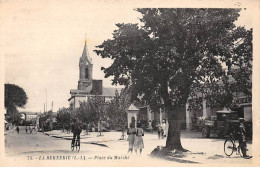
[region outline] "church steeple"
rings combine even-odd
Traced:
[[[83,90],[87,88],[87,87],[91,85],[92,81],[92,70],[93,68],[92,59],[91,59],[87,49],[87,42],[85,39],[85,43],[84,48],[82,54],[81,58],[80,56],[79,67],[79,77],[78,86],[78,90]]]
[[[81,58],[80,57],[80,62],[86,62],[86,61],[90,63],[91,65],[92,63],[92,58],[91,60],[90,56],[88,52],[87,45],[87,40],[85,40],[85,43]]]

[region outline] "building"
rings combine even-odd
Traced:
[[[196,124],[196,118],[201,117],[207,118],[212,116],[216,116],[216,112],[224,109],[222,108],[224,107],[210,107],[208,101],[204,99],[203,94],[201,93],[197,93],[197,97],[201,99],[201,106],[203,107],[196,109],[191,109],[190,107],[192,100],[190,97],[187,102],[185,107],[179,110],[180,114],[181,127],[182,129],[191,130],[193,129],[194,124]],[[252,122],[252,100],[250,96],[247,96],[242,93],[235,93],[233,97],[233,103],[236,104],[236,107],[232,107],[231,109],[238,112],[239,117],[243,117],[247,122]],[[148,124],[149,121],[157,123],[162,123],[162,120],[166,120],[167,123],[167,118],[166,113],[162,110],[156,112],[152,112],[149,108],[149,106],[147,105],[137,106],[136,104],[136,107],[138,107],[137,115],[134,120],[138,119],[137,120],[137,121],[142,123],[143,124]],[[234,78],[232,76],[228,75],[228,81],[234,81]],[[221,85],[224,83],[222,81],[218,81],[219,85]],[[133,122],[132,119],[128,118],[128,121]],[[133,108],[130,108],[130,112],[131,110]]]
[[[26,121],[35,120],[36,120],[37,116],[37,113],[32,113],[28,112],[27,114],[26,112]]]
[[[37,125],[35,126],[39,127],[39,119],[42,114],[43,113],[35,112],[30,112],[24,111],[26,112],[21,112],[21,118],[23,123],[24,121],[27,125],[28,123],[30,124]]]
[[[27,121],[31,121],[36,120],[36,118],[40,115],[36,112],[22,112],[21,115],[21,119]]]
[[[187,130],[191,130],[193,125],[191,124],[196,123],[192,121],[194,120],[198,117],[202,117],[207,118],[207,117],[216,116],[216,111],[222,110],[223,108],[216,107],[212,107],[208,106],[208,101],[204,99],[203,94],[197,94],[202,100],[202,108],[200,109],[195,110],[193,109],[189,109],[189,104],[190,106],[191,99],[188,99],[187,103],[186,104],[186,116],[185,114],[186,120],[186,128]],[[232,108],[233,107],[229,108],[233,110],[233,111],[237,111],[239,116],[240,117],[244,118],[246,122],[252,122],[252,98],[249,96],[247,96],[241,92],[239,93],[234,93],[233,96],[233,102],[236,106]],[[226,75],[228,81],[231,82],[235,81],[235,79],[230,75]],[[218,83],[220,85],[224,84],[223,83],[221,79]],[[251,76],[249,81],[252,81]]]
[[[68,100],[69,102],[70,108],[74,109],[80,106],[80,102],[87,101],[89,97],[98,96],[102,97],[105,101],[109,101],[110,100],[115,96],[115,92],[117,89],[120,94],[121,88],[109,88],[103,87],[103,81],[101,80],[97,80],[93,79],[92,74],[93,76],[93,65],[92,60],[89,55],[87,48],[87,44],[85,40],[85,43],[82,55],[80,58],[79,63],[79,78],[78,85],[77,89],[71,89],[70,92],[71,96]]]

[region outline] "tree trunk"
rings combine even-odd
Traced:
[[[180,120],[174,120],[170,119],[172,120],[168,120],[169,126],[167,139],[166,143],[166,147],[170,150],[184,151],[188,151],[184,149],[181,144],[180,135],[180,127],[181,123]]]
[[[180,112],[181,108],[185,107],[186,102],[189,95],[186,90],[186,96],[183,96],[183,99],[179,101],[179,103],[175,105],[175,107],[174,108],[171,100],[169,100],[168,86],[167,82],[164,82],[162,89],[162,94],[165,106],[165,108],[167,115],[169,125],[168,129],[168,133],[166,143],[166,147],[168,150],[172,150],[186,152],[187,150],[182,147],[180,137],[181,122],[180,119],[181,119]],[[181,104],[182,102],[183,104],[183,105]]]
[[[189,150],[184,149],[182,146],[180,138],[181,137],[180,133],[181,127],[181,123],[180,118],[179,111],[180,110],[176,109],[169,114],[168,115],[168,124],[169,122],[168,134],[166,142],[166,148],[168,148],[170,150],[180,151],[185,152]]]

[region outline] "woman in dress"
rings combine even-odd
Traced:
[[[138,149],[139,151],[140,149],[140,154],[142,153],[142,149],[144,148],[143,138],[144,134],[143,128],[142,130],[141,125],[139,122],[137,125],[136,134],[134,142],[134,147],[136,154]]]
[[[133,146],[134,144],[136,131],[134,126],[131,122],[130,125],[130,127],[127,131],[128,138],[129,144],[129,148],[128,153],[131,152],[131,154],[133,150]]]

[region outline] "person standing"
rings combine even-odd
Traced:
[[[153,133],[151,132],[153,132],[152,123],[150,119],[148,123],[148,128],[149,132]]]
[[[141,123],[138,123],[137,126],[136,131],[136,135],[134,141],[134,149],[137,154],[137,150],[140,150],[140,155],[142,152],[143,147],[144,149],[144,144],[143,140],[144,132],[142,128],[141,127]]]
[[[20,130],[18,125],[16,129],[16,130],[19,135],[19,130]]]
[[[133,146],[134,144],[136,131],[134,126],[131,122],[130,125],[130,127],[127,131],[129,146],[128,153],[131,152],[131,154],[133,150]]]
[[[160,122],[159,121],[158,128],[158,138],[160,141],[161,137],[161,132],[162,130]]]
[[[246,138],[245,136],[246,132],[244,124],[244,120],[243,118],[239,118],[239,124],[240,122],[239,127],[238,133],[239,141],[239,145],[241,149],[243,156],[243,158],[247,158],[248,159],[252,157],[250,156],[249,156],[246,154],[247,150]]]
[[[29,131],[31,135],[32,133],[32,129],[30,125],[29,126]]]
[[[28,126],[27,125],[25,129],[26,131],[26,135],[28,131]]]
[[[164,119],[162,122],[161,129],[162,127],[162,137],[166,137],[166,124]]]

